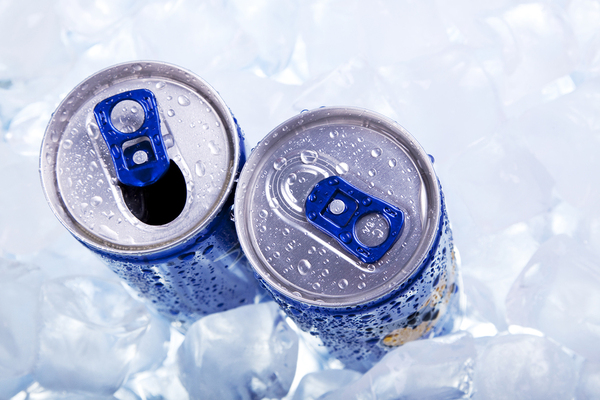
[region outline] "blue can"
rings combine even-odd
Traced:
[[[235,221],[242,248],[251,262],[260,281],[286,313],[301,329],[319,337],[333,355],[347,366],[364,372],[390,350],[411,340],[442,334],[452,329],[458,314],[457,266],[452,237],[441,188],[433,168],[433,161],[408,132],[395,122],[381,115],[364,109],[325,107],[304,112],[280,125],[262,140],[250,156],[240,175],[235,201]]]
[[[247,260],[241,250],[232,219],[233,196],[236,179],[245,159],[242,134],[235,119],[218,93],[201,78],[182,68],[159,62],[135,62],[114,66],[99,72],[82,82],[61,102],[48,125],[41,148],[40,169],[42,184],[50,207],[64,226],[82,243],[100,256],[130,287],[183,330],[201,316],[255,302],[261,293]]]

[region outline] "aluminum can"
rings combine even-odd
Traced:
[[[182,330],[202,316],[254,302],[261,291],[239,246],[231,210],[236,179],[245,159],[242,133],[229,109],[216,91],[201,78],[183,68],[160,62],[133,62],[114,66],[101,71],[82,82],[61,102],[48,125],[41,148],[40,167],[42,185],[49,204],[56,216],[75,238],[100,256],[117,275]]]
[[[241,173],[235,199],[235,222],[241,244],[259,279],[290,318],[302,329],[320,338],[332,354],[350,368],[366,370],[390,350],[409,341],[440,334],[452,329],[458,305],[457,269],[451,232],[440,185],[433,168],[433,160],[406,130],[386,117],[364,109],[324,107],[297,115],[271,131],[254,149]]]

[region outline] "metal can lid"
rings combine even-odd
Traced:
[[[122,255],[149,255],[167,250],[191,238],[208,226],[223,206],[233,189],[240,161],[240,139],[235,121],[228,108],[217,92],[201,78],[183,68],[160,62],[140,61],[117,65],[101,71],[82,82],[61,102],[48,125],[42,144],[40,162],[42,184],[50,206],[61,222],[81,241],[94,248]],[[119,181],[113,161],[114,156],[99,128],[94,109],[104,101],[115,99],[116,103],[103,114],[104,118],[112,118],[111,126],[126,136],[143,125],[148,106],[143,107],[134,100],[139,98],[140,93],[156,105],[155,123],[160,125],[158,136],[154,130],[152,138],[162,142],[179,186],[159,194],[168,201],[171,197],[178,196],[180,211],[174,218],[160,222],[149,222],[139,217],[130,204],[141,201],[137,192]],[[129,163],[133,166],[151,161],[153,144],[150,138],[136,137],[118,149],[131,153]]]
[[[305,303],[331,307],[353,306],[375,300],[396,289],[412,275],[426,257],[434,241],[441,214],[441,194],[431,159],[409,133],[397,123],[377,113],[357,108],[325,107],[302,113],[288,120],[269,133],[252,152],[241,173],[235,198],[235,221],[242,247],[257,273],[274,289],[291,298]],[[379,258],[370,259],[350,250],[344,243],[357,242],[365,249],[378,249],[395,230],[398,236]],[[331,232],[329,228],[315,225],[313,212],[321,214],[327,224],[342,229]],[[395,222],[386,216],[387,212],[399,214],[404,218]],[[380,202],[380,212],[372,208],[371,198]],[[315,209],[310,202],[318,200],[320,195],[324,200]],[[323,189],[323,185],[333,185],[340,188]]]

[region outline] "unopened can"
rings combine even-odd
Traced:
[[[159,62],[134,62],[114,66],[99,72],[82,82],[61,102],[48,125],[41,148],[40,169],[42,184],[50,206],[60,221],[79,241],[102,257],[119,277],[183,329],[201,316],[253,302],[261,291],[240,248],[231,214],[235,182],[245,158],[242,135],[235,119],[218,93],[200,77],[179,67]]]
[[[433,161],[408,132],[395,122],[379,114],[361,108],[324,108],[303,112],[280,125],[265,137],[253,151],[241,173],[235,200],[235,221],[242,248],[252,264],[260,280],[287,314],[304,330],[319,337],[333,355],[350,368],[365,370],[390,350],[411,340],[440,334],[452,327],[457,306],[457,274],[453,243],[441,188],[433,168]]]

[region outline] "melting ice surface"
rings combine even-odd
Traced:
[[[155,2],[103,0],[85,4],[74,0],[22,2],[7,0],[0,11],[0,136],[0,399],[150,399],[239,398],[334,399],[459,398],[496,399],[600,398],[600,180],[600,112],[600,2],[596,0],[483,2],[474,0],[426,1],[269,1]],[[341,368],[310,336],[294,331],[269,302],[206,317],[182,335],[129,294],[107,268],[62,228],[45,203],[37,171],[40,140],[56,104],[81,80],[104,67],[135,59],[161,59],[194,71],[215,86],[241,123],[249,150],[275,126],[300,111],[326,105],[350,105],[368,108],[393,118],[409,130],[435,159],[461,257],[465,315],[460,331],[448,336],[410,343],[392,352],[365,374]],[[195,174],[204,175],[205,165],[196,165]]]

